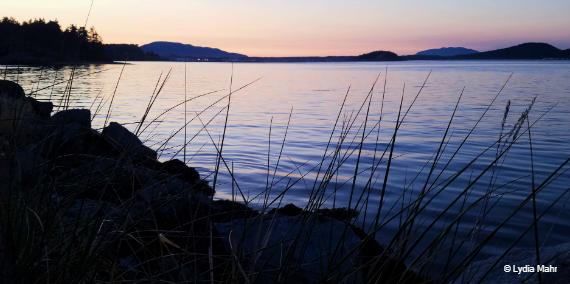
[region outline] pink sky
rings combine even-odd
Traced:
[[[141,45],[156,41],[169,41],[195,45],[213,47],[250,56],[302,56],[357,55],[377,50],[389,50],[401,55],[413,54],[424,49],[461,46],[483,51],[506,47],[525,42],[546,42],[562,49],[570,48],[570,0],[554,0],[532,1],[528,0],[478,1],[367,1],[320,0],[302,1],[232,1],[228,0],[204,1],[172,0],[168,1],[128,0],[117,1],[105,0],[94,0],[87,26],[95,26],[105,43],[132,43]],[[6,0],[0,2],[0,17],[8,16],[20,21],[36,18],[57,19],[64,28],[71,24],[84,26],[92,0]]]

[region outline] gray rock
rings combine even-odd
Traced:
[[[18,84],[14,82],[6,80],[0,80],[0,96],[12,99],[24,99],[30,103],[37,115],[41,117],[49,117],[51,112],[53,108],[53,103],[49,102],[43,102],[39,101],[34,98],[30,97],[25,97],[25,92],[22,87]]]
[[[0,90],[0,133],[7,133],[15,135],[19,138],[30,136],[34,136],[37,132],[37,116],[31,104],[24,98],[12,93],[4,93],[4,91]]]
[[[503,284],[520,283],[538,283],[538,278],[536,258],[536,254],[534,249],[518,249],[507,253],[495,266],[494,264],[501,256],[494,256],[482,261],[474,262],[468,270],[464,271],[454,283],[499,283]],[[545,247],[540,251],[541,259],[541,264],[547,267],[556,267],[556,272],[542,272],[542,283],[546,284],[553,283],[570,283],[570,243],[566,243],[557,246]],[[533,272],[520,272],[526,265],[528,271],[532,267]],[[510,272],[505,272],[505,266],[509,266]],[[490,271],[484,279],[483,276]]]
[[[26,100],[29,101],[34,110],[39,117],[48,118],[49,118],[51,113],[53,109],[53,103],[51,102],[47,102],[39,101],[32,97],[26,97]]]
[[[67,110],[61,111],[54,114],[51,118],[52,125],[56,126],[63,125],[77,124],[80,127],[87,128],[91,128],[91,115],[90,110],[86,109],[69,109]]]
[[[316,214],[309,214],[297,216],[285,216],[275,214],[261,217],[239,220],[229,223],[217,224],[217,229],[228,251],[232,251],[239,257],[244,256],[243,261],[239,264],[247,274],[252,269],[258,272],[263,271],[258,277],[260,283],[272,283],[288,279],[294,281],[308,283],[342,282],[347,283],[358,283],[363,281],[361,271],[355,271],[359,267],[358,254],[358,247],[360,240],[356,234],[343,222]]]
[[[173,159],[162,163],[162,168],[169,173],[178,175],[181,180],[192,183],[195,183],[200,177],[199,173],[194,169],[196,168],[189,167],[183,162],[178,159]]]
[[[64,154],[77,153],[88,153],[91,146],[91,140],[93,140],[94,132],[91,128],[91,115],[89,110],[85,109],[70,109],[53,114],[51,118],[45,141],[44,150],[48,156],[56,156]]]
[[[143,145],[139,138],[117,122],[111,122],[108,126],[104,128],[101,134],[106,138],[110,139],[116,143],[127,156],[134,158],[139,158],[148,157],[152,159],[157,159],[157,152],[153,150],[148,147]]]

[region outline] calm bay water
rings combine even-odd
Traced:
[[[266,190],[270,184],[269,201],[305,206],[314,187],[319,185],[325,168],[331,161],[330,157],[323,159],[328,141],[332,137],[329,155],[337,144],[341,131],[346,133],[341,156],[345,157],[324,193],[324,207],[357,206],[362,210],[358,222],[369,226],[378,210],[382,187],[387,191],[380,216],[387,220],[412,202],[424,186],[458,99],[462,95],[445,140],[443,152],[428,182],[436,188],[421,205],[427,205],[417,223],[416,237],[426,231],[422,244],[427,244],[442,231],[443,226],[455,219],[458,212],[491,190],[488,206],[476,205],[460,220],[460,237],[475,227],[481,230],[480,237],[472,239],[479,242],[512,213],[532,192],[532,167],[528,131],[471,187],[467,199],[460,195],[496,157],[498,137],[508,133],[531,102],[537,98],[528,115],[531,127],[535,183],[538,188],[570,156],[570,63],[566,61],[418,61],[414,62],[377,63],[209,63],[143,62],[124,65],[100,65],[80,66],[74,72],[75,79],[70,87],[72,107],[92,109],[94,128],[102,128],[111,100],[110,120],[122,123],[132,131],[136,128],[155,89],[160,88],[167,73],[169,74],[145,122],[141,137],[166,160],[175,157],[198,169],[203,177],[213,182],[217,153],[214,143],[219,144],[224,130],[229,92],[233,90],[222,152],[226,164],[232,168],[238,185],[234,184],[223,162],[216,183],[216,198],[229,198],[240,189],[253,206],[261,207]],[[565,165],[557,173],[556,178],[536,195],[538,215],[546,212],[539,222],[539,239],[542,244],[551,245],[570,241],[570,210],[565,208],[570,184],[570,165]],[[2,68],[1,77],[21,83],[27,93],[37,90],[36,97],[60,105],[67,84],[49,85],[70,78],[72,67],[53,69],[11,66]],[[532,202],[528,202],[506,223],[487,245],[481,256],[502,252],[532,224]],[[387,162],[401,101],[402,111],[399,120],[407,113],[398,131],[387,181],[384,187]],[[398,216],[379,231],[379,241],[387,244],[400,226]],[[465,171],[439,194],[436,186],[465,167]],[[531,247],[535,238],[529,232],[516,247]],[[502,122],[508,100],[511,106],[502,131]],[[479,227],[475,225],[481,212],[488,212]],[[354,189],[352,185],[357,164],[358,168]],[[363,130],[367,134],[360,148]],[[519,135],[527,130],[525,121]],[[176,105],[196,96],[186,104]],[[427,227],[437,219],[436,226]],[[371,169],[381,161],[376,171]],[[318,176],[321,161],[324,166]]]

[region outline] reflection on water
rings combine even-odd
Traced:
[[[570,144],[567,126],[570,122],[570,64],[562,62],[520,61],[424,61],[417,62],[373,63],[245,63],[232,65],[224,63],[143,62],[124,65],[93,65],[70,68],[3,67],[1,76],[21,83],[27,92],[63,107],[69,94],[69,106],[92,109],[94,127],[101,128],[108,113],[111,121],[118,121],[133,131],[143,115],[153,93],[160,91],[144,125],[157,118],[141,135],[146,144],[159,151],[161,159],[184,158],[211,181],[216,162],[216,145],[221,144],[229,92],[233,90],[223,148],[224,161],[234,172],[238,187],[253,205],[259,204],[267,185],[271,185],[270,200],[276,198],[286,187],[291,189],[277,202],[304,205],[320,183],[326,168],[332,161],[337,169],[323,196],[324,206],[347,206],[352,192],[351,206],[366,204],[358,221],[372,224],[384,189],[386,194],[380,217],[388,220],[420,194],[432,169],[434,156],[443,144],[442,153],[427,182],[435,188],[419,206],[425,206],[417,235],[436,219],[436,225],[428,230],[425,242],[430,240],[467,205],[492,190],[488,207],[476,206],[463,217],[459,228],[468,231],[474,227],[481,212],[489,212],[481,226],[481,239],[503,221],[531,192],[531,164],[528,131],[493,165],[498,150],[512,142],[503,138],[501,146],[493,145],[501,134],[507,134],[533,99],[538,97],[529,114],[530,123],[537,121],[531,130],[534,159],[535,181],[538,186],[570,156]],[[567,194],[547,212],[540,224],[540,241],[549,244],[566,242],[570,213],[563,209]],[[531,203],[527,203],[500,231],[482,253],[493,253],[511,243],[532,224]],[[543,213],[570,184],[569,166],[564,166],[555,180],[537,195],[538,214]],[[218,198],[231,198],[232,184],[228,169],[222,164],[216,187]],[[402,97],[401,126],[398,130],[387,182],[384,186],[387,161]],[[397,217],[379,232],[380,242],[388,242],[399,226]],[[330,157],[342,133],[346,133],[339,161]],[[512,103],[503,130],[501,125],[508,100]],[[534,239],[529,235],[518,243],[528,247]],[[446,129],[461,93],[461,99],[450,127]],[[456,199],[467,187],[470,193],[464,204],[464,197]],[[354,189],[352,185],[357,160],[359,164]],[[447,184],[459,170],[462,174]],[[451,209],[440,216],[451,203]],[[473,164],[469,162],[483,153]],[[73,83],[64,82],[73,76]],[[186,152],[180,148],[187,143]],[[487,108],[500,91],[498,98]],[[240,89],[259,78],[257,82]],[[53,82],[63,82],[52,87]]]

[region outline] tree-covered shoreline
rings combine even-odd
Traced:
[[[94,27],[86,28],[72,24],[63,30],[57,19],[47,21],[43,18],[26,21],[20,23],[12,17],[4,17],[0,22],[0,64],[42,64],[100,62],[108,63],[117,60],[162,60],[160,56],[144,52],[136,45],[128,45],[104,44],[103,40]]]

